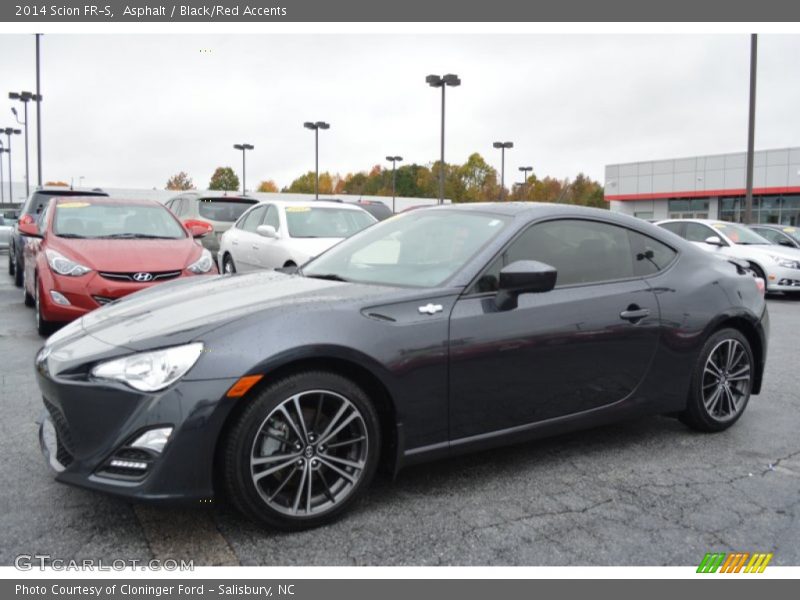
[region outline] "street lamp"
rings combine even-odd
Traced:
[[[9,92],[9,99],[13,100],[17,100],[23,103],[24,111],[24,121],[20,121],[16,108],[13,106],[11,110],[19,124],[24,126],[25,138],[25,167],[26,189],[26,196],[30,193],[29,156],[28,127],[28,102],[32,101],[37,102],[41,99],[39,96],[30,92],[24,91],[19,93],[13,92]]]
[[[21,130],[8,127],[4,129],[0,129],[0,134],[5,134],[7,137],[8,166],[9,188],[9,202],[13,203],[12,173],[11,160],[11,136],[21,134]]]
[[[250,144],[245,143],[243,144],[234,144],[234,149],[242,151],[242,162],[243,166],[242,171],[242,195],[245,195],[246,191],[246,163],[245,159],[247,150],[253,150],[254,146]]]
[[[533,170],[532,166],[520,166],[519,171],[523,173],[523,180],[521,184],[521,188],[523,195],[527,185],[528,176],[528,172]]]
[[[503,199],[504,193],[504,158],[505,150],[508,149],[513,148],[513,142],[494,142],[492,147],[501,149],[501,176],[500,201],[504,200]]]
[[[308,129],[314,130],[315,134],[315,198],[319,200],[319,172],[318,149],[319,129],[326,130],[330,128],[330,124],[322,121],[318,121],[316,122],[304,122],[304,127]]]
[[[447,86],[456,87],[461,84],[460,78],[454,74],[447,74],[443,76],[431,75],[426,76],[426,82],[430,86],[436,88],[441,88],[441,134],[440,143],[441,147],[440,158],[439,189],[439,204],[443,204],[444,198],[445,168],[445,89]]]
[[[403,160],[401,156],[387,156],[385,160],[392,162],[393,167],[392,168],[392,213],[396,212],[395,209],[396,185],[396,162]]]
[[[0,140],[0,204],[5,204],[4,193],[4,182],[2,162],[2,153],[7,152],[7,149],[3,145],[2,140]]]

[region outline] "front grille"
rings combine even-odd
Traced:
[[[138,281],[133,277],[140,273],[148,273],[152,276],[151,280],[141,282],[144,283],[158,281],[163,281],[176,278],[181,275],[181,270],[176,271],[154,272],[99,272],[100,276],[107,279],[118,281],[130,281],[134,282]]]
[[[69,466],[74,460],[74,448],[69,429],[66,419],[60,409],[44,398],[45,406],[49,413],[55,429],[57,445],[56,452],[56,459],[65,467]]]

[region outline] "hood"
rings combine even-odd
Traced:
[[[272,309],[290,307],[295,311],[305,308],[338,306],[348,302],[398,295],[398,288],[339,282],[282,274],[272,270],[236,276],[211,276],[173,280],[136,293],[89,313],[77,322],[84,333],[112,346],[123,346],[138,350],[141,342],[148,341],[147,348],[156,337],[164,340],[164,345],[179,344],[195,339],[224,323]],[[77,326],[67,326],[68,331],[63,338],[75,333]],[[51,339],[52,343],[58,342],[61,332],[57,332]]]
[[[124,272],[138,271],[157,272],[183,269],[199,257],[202,248],[191,238],[186,238],[173,240],[147,239],[67,239],[51,238],[50,246],[55,250],[97,271]]]
[[[790,248],[778,245],[749,245],[735,244],[737,256],[745,257],[749,254],[753,254],[778,256],[786,259],[800,261],[800,249]]]

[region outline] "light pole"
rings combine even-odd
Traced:
[[[9,192],[9,203],[13,204],[12,170],[11,161],[11,136],[21,134],[21,130],[8,127],[4,129],[0,129],[0,133],[7,135],[7,140],[8,164]]]
[[[756,91],[757,59],[757,34],[751,34],[750,68],[749,105],[748,128],[748,138],[746,180],[746,190],[744,223],[749,225],[752,221],[752,200],[754,157],[754,139],[755,117]]]
[[[441,88],[441,113],[440,162],[439,185],[439,204],[443,204],[444,198],[445,170],[445,89],[447,86],[456,87],[461,84],[460,78],[455,74],[447,74],[443,76],[433,75],[429,75],[425,78],[428,85],[435,88]]]
[[[36,105],[37,146],[37,184],[40,189],[42,186],[42,147],[41,124],[41,106],[42,98],[40,84],[40,39],[42,34],[35,34],[36,46]]]
[[[318,149],[319,129],[326,130],[330,128],[330,124],[322,121],[318,121],[316,122],[304,122],[304,127],[311,130],[314,130],[315,134],[315,198],[319,200],[319,163],[318,159],[319,155]]]
[[[500,196],[499,200],[502,201],[504,194],[504,158],[505,150],[508,149],[513,148],[513,142],[507,142],[494,142],[492,147],[501,149],[501,181]]]
[[[392,212],[395,213],[396,183],[396,162],[403,160],[401,156],[387,156],[385,160],[392,162]]]
[[[523,180],[521,184],[522,188],[521,187],[523,195],[527,187],[528,173],[533,170],[532,166],[520,166],[519,171],[523,173]]]
[[[254,146],[250,144],[245,143],[243,144],[234,144],[234,149],[243,151],[242,152],[242,195],[246,195],[246,150],[253,150]]]
[[[23,103],[24,111],[24,122],[20,121],[16,108],[12,107],[12,111],[18,123],[24,126],[25,140],[25,167],[26,189],[26,197],[30,192],[29,156],[28,117],[28,102],[33,101],[38,102],[39,96],[30,92],[24,91],[19,93],[13,92],[9,92],[9,99],[13,100],[17,100]]]
[[[4,188],[4,182],[2,162],[2,154],[8,150],[3,146],[2,140],[0,140],[0,204],[5,204],[5,200],[4,195],[5,195]]]

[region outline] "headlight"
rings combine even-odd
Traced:
[[[60,253],[49,248],[45,250],[46,258],[50,268],[58,274],[68,276],[80,276],[91,271],[91,269],[74,261],[69,259]]]
[[[97,379],[113,380],[122,382],[137,390],[148,392],[153,392],[166,388],[186,374],[197,361],[203,349],[203,343],[192,343],[186,345],[174,347],[156,351],[139,353],[101,363],[94,367],[91,371],[91,375]]]
[[[785,268],[796,269],[800,269],[800,262],[783,257],[775,255],[770,255],[771,259],[776,262],[780,266]]]
[[[199,259],[187,267],[188,270],[194,273],[199,274],[206,273],[210,271],[213,265],[213,260],[211,254],[207,249],[204,248]]]

